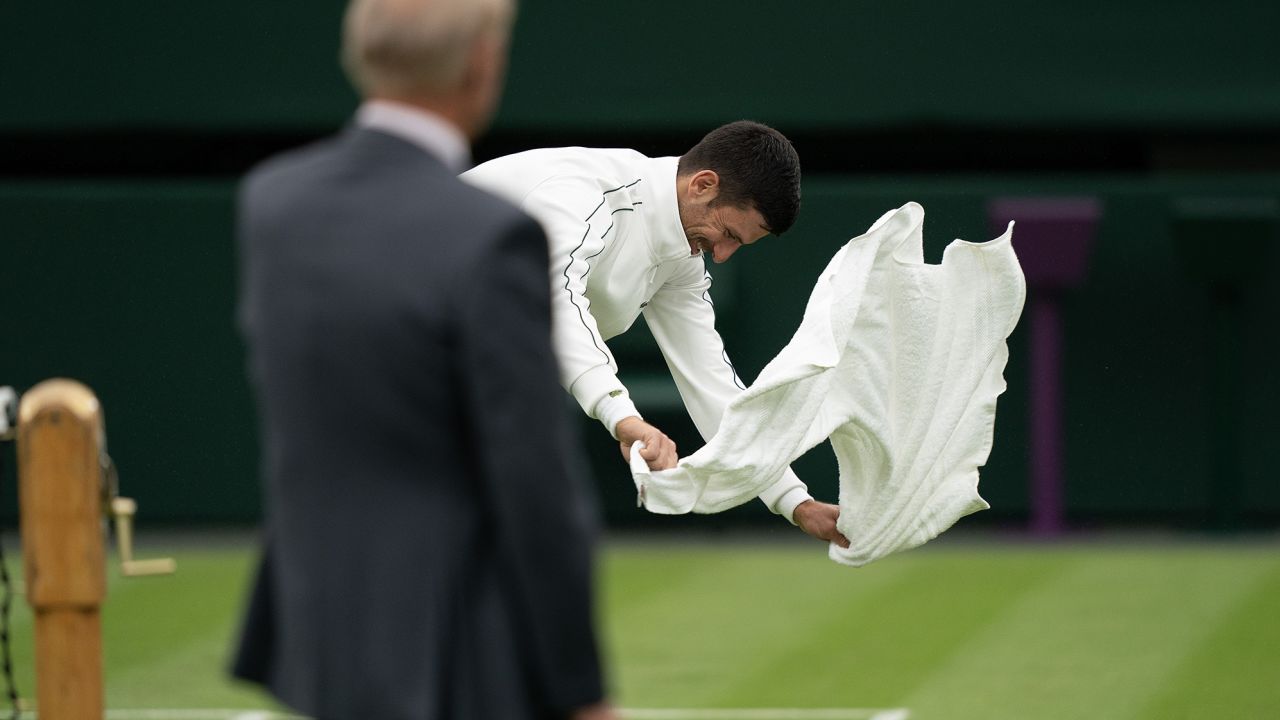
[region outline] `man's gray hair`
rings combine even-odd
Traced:
[[[499,33],[504,41],[511,28],[515,12],[515,0],[351,0],[346,13],[343,32],[342,61],[349,78],[362,94],[395,97],[430,97],[455,89],[461,81],[472,46],[485,33]]]

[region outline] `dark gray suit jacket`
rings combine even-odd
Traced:
[[[232,672],[264,685],[289,706],[322,720],[546,719],[603,697],[591,608],[591,547],[595,519],[558,385],[551,346],[547,248],[539,226],[510,205],[463,183],[438,160],[399,138],[368,129],[351,129],[335,138],[267,162],[248,177],[241,190],[238,231],[242,264],[240,314],[260,420],[266,500],[266,545]]]

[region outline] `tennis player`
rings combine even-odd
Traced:
[[[618,366],[606,342],[629,329],[641,314],[658,343],[689,414],[705,440],[714,436],[727,403],[743,388],[716,329],[705,256],[724,263],[741,248],[786,231],[796,220],[800,203],[800,164],[792,144],[779,131],[756,122],[738,121],[713,130],[683,156],[651,158],[629,149],[542,148],[494,159],[463,174],[463,179],[513,201],[541,222],[550,242],[554,345],[562,383],[589,417],[598,419],[617,441],[625,459],[636,441],[645,443],[641,454],[654,471],[674,466],[678,458],[675,444],[666,434],[643,418],[617,374]],[[768,507],[819,540],[843,542],[835,526],[838,507],[813,500],[804,483],[789,469],[759,497]]]

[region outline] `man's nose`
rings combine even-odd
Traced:
[[[725,243],[717,246],[714,253],[713,258],[716,263],[722,263],[728,260],[731,255],[740,247],[737,244]]]

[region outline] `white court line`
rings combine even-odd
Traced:
[[[624,708],[619,710],[620,715],[628,720],[909,720],[910,714],[907,708],[653,708]],[[106,710],[106,720],[308,720],[302,716],[281,714],[259,709],[141,708]],[[24,711],[22,718],[37,718],[38,714]]]

